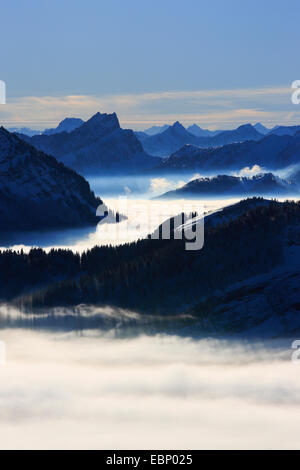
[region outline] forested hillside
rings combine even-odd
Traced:
[[[204,248],[199,251],[186,251],[184,240],[142,240],[131,244],[115,247],[95,247],[80,256],[69,251],[53,250],[47,253],[40,249],[33,250],[28,254],[7,251],[0,254],[0,282],[2,299],[18,298],[18,303],[30,307],[73,305],[81,303],[107,304],[134,309],[147,313],[178,313],[236,282],[258,274],[268,272],[283,261],[287,230],[292,226],[297,231],[300,221],[300,204],[293,202],[279,203],[275,201],[267,202],[261,199],[253,199],[241,202],[222,211],[222,218],[219,213],[208,218],[206,223]]]

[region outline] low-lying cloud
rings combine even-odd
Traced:
[[[184,179],[175,179],[163,177],[152,178],[150,181],[150,192],[157,194],[163,193],[168,191],[175,190],[181,188],[189,182],[198,179],[202,176],[198,173],[193,174],[195,175],[190,175]]]
[[[150,191],[153,193],[162,193],[168,191],[177,189],[185,185],[187,183],[186,182],[182,180],[176,181],[162,177],[159,177],[151,179],[150,184]]]
[[[173,449],[220,448],[299,448],[300,396],[300,371],[291,362],[288,344],[280,345],[271,343],[267,345],[211,340],[195,340],[166,335],[142,336],[129,339],[117,339],[102,332],[62,333],[51,334],[21,329],[0,330],[0,337],[7,345],[7,364],[0,367],[0,445],[1,449],[16,448],[90,448],[94,449],[163,448]]]
[[[236,176],[245,177],[252,177],[259,174],[265,173],[266,171],[264,168],[256,164],[251,167],[245,167],[242,169],[237,173],[236,172]]]

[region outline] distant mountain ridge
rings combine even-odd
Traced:
[[[83,174],[95,174],[135,172],[152,169],[166,171],[176,171],[192,169],[214,170],[241,169],[246,166],[258,164],[268,169],[279,168],[298,162],[298,145],[297,140],[300,133],[300,126],[277,126],[272,129],[268,129],[260,123],[240,125],[237,129],[221,131],[213,131],[202,129],[195,124],[186,129],[178,120],[173,125],[155,126],[143,132],[121,129],[116,113],[108,114],[97,113],[85,122],[77,118],[65,118],[56,129],[46,130],[44,134],[30,136],[22,134],[17,135],[40,150],[55,157],[66,165]],[[157,157],[165,158],[163,163]],[[146,131],[155,134],[149,136]]]
[[[258,165],[270,170],[283,168],[300,163],[300,132],[294,136],[285,135],[279,136],[273,134],[269,134],[258,141],[248,141],[240,143],[228,144],[221,147],[202,149],[192,145],[186,145],[166,159],[157,167],[157,171],[174,172],[178,172],[195,170],[204,171],[215,171],[241,170],[246,167],[251,167]]]
[[[232,143],[238,143],[250,140],[256,141],[261,139],[262,135],[250,124],[244,124],[233,130],[226,130],[219,133],[216,136],[208,138],[203,138],[199,139],[200,145],[204,146],[220,146]]]
[[[257,123],[253,126],[257,131],[263,135],[269,134],[268,133],[272,130],[270,129],[269,129],[263,125],[259,122]]]
[[[127,130],[121,129],[116,113],[108,114],[95,113],[95,115],[71,132],[61,132],[57,134],[35,136],[31,138],[24,136],[19,136],[38,149],[53,156],[68,166],[83,174],[100,174],[104,172],[115,172],[119,170],[126,171],[135,171],[157,165],[157,158],[151,156],[146,153],[132,130]]]
[[[145,134],[149,135],[149,136],[158,134],[163,132],[169,128],[171,126],[167,124],[164,125],[160,126],[153,126],[143,131]]]
[[[299,187],[296,185],[275,176],[271,173],[265,173],[256,175],[252,177],[242,177],[226,175],[220,175],[209,178],[199,178],[191,181],[182,187],[159,196],[157,199],[174,199],[200,197],[209,197],[220,196],[224,197],[241,196],[241,197],[250,196],[286,195],[292,195],[299,194]]]
[[[46,130],[42,133],[45,135],[49,135],[56,134],[61,132],[65,132],[69,133],[76,129],[84,123],[83,119],[77,118],[64,118],[66,119],[62,120],[56,128],[44,129]]]
[[[198,141],[197,137],[191,134],[177,121],[173,125],[168,127],[164,132],[148,137],[142,140],[142,144],[145,150],[149,153],[157,156],[164,157],[169,155],[180,147],[186,144],[194,144],[196,145]]]
[[[280,136],[287,135],[293,136],[300,132],[300,126],[276,126],[274,129],[270,130],[269,134],[272,134]]]
[[[214,131],[208,129],[204,129],[197,125],[198,124],[194,124],[187,127],[187,131],[196,136],[197,137],[212,137],[222,132],[222,130],[218,130]]]
[[[29,137],[31,137],[35,135],[39,135],[43,133],[43,131],[33,129],[26,127],[20,127],[22,128],[16,127],[10,127],[6,129],[12,133],[18,133],[23,134]]]
[[[184,145],[189,144],[205,148],[210,147],[216,147],[235,142],[241,142],[249,140],[259,140],[264,137],[251,125],[247,124],[243,125],[233,130],[222,131],[214,135],[204,136],[197,136],[191,133],[181,124],[177,121],[165,131],[156,135],[148,137],[142,136],[141,141],[145,151],[153,155],[164,157],[169,156]]]

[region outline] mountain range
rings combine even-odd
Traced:
[[[102,201],[91,192],[88,182],[84,178],[62,164],[57,162],[55,158],[45,154],[1,127],[0,132],[0,206],[1,236],[6,232],[14,231],[39,230],[96,225],[99,219],[96,215],[96,209]]]
[[[218,130],[212,131],[207,129],[203,129],[195,123],[186,129],[177,121],[171,126],[153,127],[154,131],[150,133],[147,131],[135,133],[146,151],[151,154],[162,157],[166,157],[180,149],[185,144],[195,145],[201,148],[217,147],[233,143],[241,143],[247,141],[257,141],[268,135],[274,134],[280,136],[288,135],[293,136],[300,131],[300,126],[276,126],[270,129],[258,122],[254,125],[248,124],[241,125],[237,129],[229,130]]]
[[[39,150],[53,156],[59,161],[82,174],[97,174],[133,171],[137,171],[157,165],[158,160],[145,152],[141,144],[132,130],[126,130],[121,128],[116,114],[104,114],[96,113],[95,115],[72,131],[55,133],[50,135],[41,135],[30,137],[22,135],[19,136]]]
[[[156,168],[158,172],[164,171],[169,172],[181,172],[199,170],[207,172],[211,171],[216,172],[232,170],[241,170],[246,167],[252,167],[255,165],[271,170],[287,167],[291,165],[298,164],[300,160],[300,132],[293,136],[287,135],[278,136],[274,134],[269,134],[257,141],[248,141],[240,143],[225,145],[221,147],[202,149],[196,146],[190,145],[186,145],[166,159]]]
[[[137,135],[141,142],[145,151],[152,155],[163,157],[167,157],[176,151],[180,149],[183,145],[190,144],[200,147],[216,147],[235,142],[243,142],[249,140],[260,140],[263,136],[252,126],[248,124],[241,126],[234,130],[222,131],[212,136],[197,136],[191,133],[181,124],[177,121],[171,126],[163,132],[152,136],[144,136]]]
[[[254,125],[246,124],[233,130],[219,131],[209,131],[194,125],[189,128],[194,135],[177,121],[174,125],[150,128],[151,136],[144,132],[135,132],[121,128],[116,114],[103,114],[97,113],[85,122],[77,118],[66,118],[54,129],[47,131],[43,134],[30,136],[22,134],[15,134],[37,149],[54,157],[67,166],[84,175],[95,175],[137,173],[144,170],[156,172],[186,172],[195,171],[224,173],[241,170],[258,164],[264,171],[271,171],[298,164],[300,157],[300,126],[277,126],[271,130],[259,123]],[[205,137],[203,133],[210,134]]]

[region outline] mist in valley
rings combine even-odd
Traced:
[[[197,195],[171,200],[161,200],[155,199],[163,194],[180,188],[190,181],[202,177],[216,177],[217,173],[202,174],[188,172],[183,174],[147,175],[138,175],[90,177],[89,181],[91,188],[104,202],[107,207],[115,212],[119,212],[127,216],[128,220],[117,224],[101,224],[95,227],[88,227],[62,230],[40,231],[10,233],[7,241],[0,243],[0,249],[9,248],[19,250],[29,251],[32,247],[41,247],[47,250],[54,248],[71,249],[80,253],[97,245],[117,245],[135,241],[145,237],[152,232],[161,224],[168,219],[177,215],[182,212],[188,213],[195,212],[208,214],[224,207],[235,203],[245,197],[236,195],[204,197]],[[250,177],[265,171],[257,165],[251,168],[245,168],[238,172],[232,172],[232,176],[243,176]],[[299,195],[286,197],[275,194],[267,194],[267,198],[277,198],[278,200],[299,199]],[[294,167],[277,172],[278,177],[287,177],[295,171]]]

